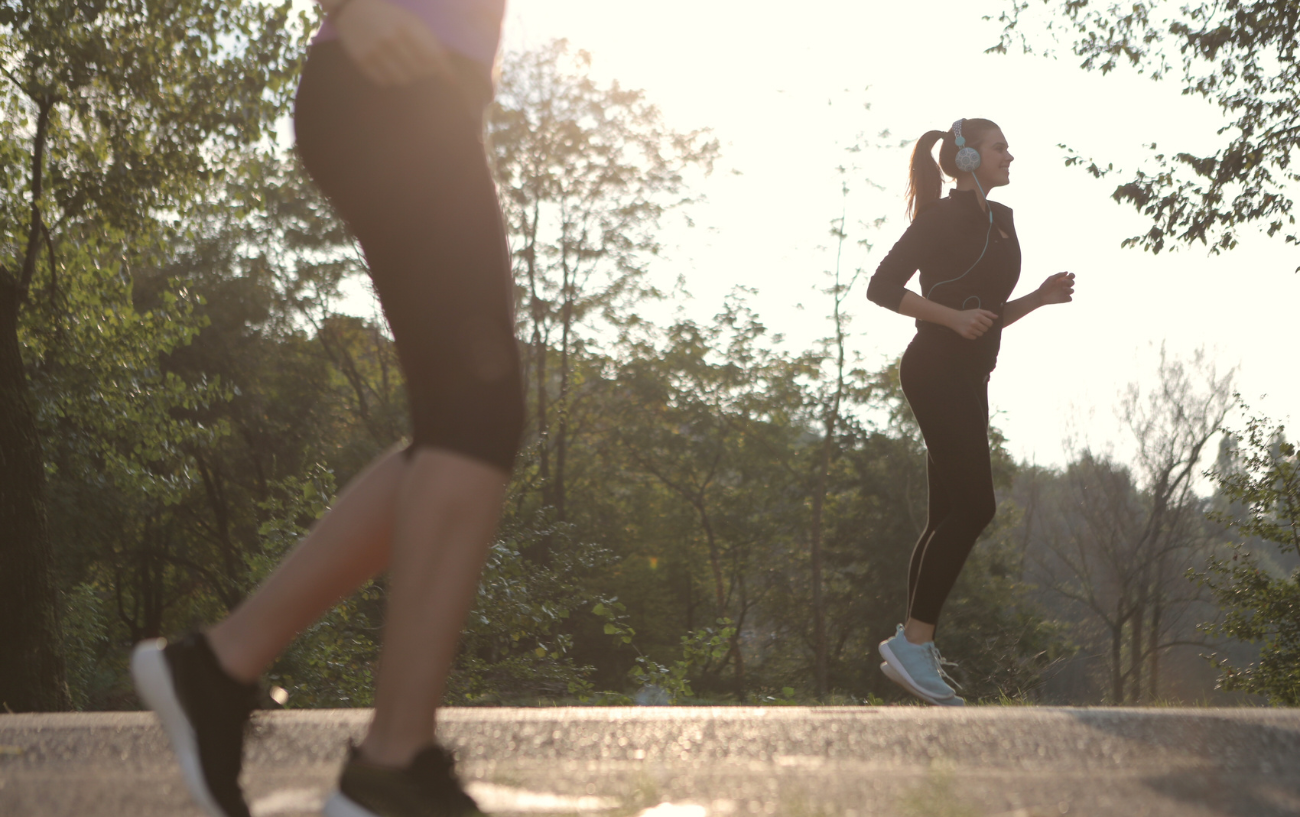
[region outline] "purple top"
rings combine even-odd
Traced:
[[[478,62],[489,68],[494,64],[500,38],[506,0],[390,0],[421,18],[442,44],[449,49]],[[336,39],[338,35],[332,23],[327,18],[312,42],[317,43]]]

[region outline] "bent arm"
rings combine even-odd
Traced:
[[[906,316],[952,328],[955,321],[960,314],[958,311],[925,298],[909,290],[904,290],[897,311]]]
[[[942,239],[937,223],[923,212],[912,224],[881,263],[869,283],[867,297],[874,303],[907,316],[946,327],[968,340],[974,340],[989,330],[997,319],[997,315],[985,309],[958,310],[942,305],[907,289],[905,285],[927,258],[931,250]]]
[[[905,315],[947,327],[966,340],[975,340],[991,329],[999,317],[993,312],[979,308],[967,310],[957,310],[934,302],[906,289],[899,304],[898,312]]]
[[[1005,328],[1036,309],[1044,305],[1040,292],[1036,290],[1034,292],[1015,300],[1009,301],[1004,305],[1002,313],[1003,327]]]
[[[924,212],[912,223],[881,262],[869,282],[867,292],[867,298],[878,305],[890,310],[910,315],[900,307],[906,296],[906,284],[926,260],[931,248],[935,245],[934,228]]]
[[[1048,277],[1034,292],[1005,304],[1002,313],[1004,327],[1008,326],[1041,306],[1071,302],[1073,297],[1075,274],[1068,272],[1061,272]]]

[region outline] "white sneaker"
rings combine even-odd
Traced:
[[[899,624],[894,637],[881,642],[879,646],[881,655],[891,672],[885,671],[888,677],[913,694],[932,704],[941,705],[964,705],[964,701],[956,696],[954,690],[945,680],[947,675],[942,668],[941,659],[933,641],[915,645],[906,639],[903,626]]]

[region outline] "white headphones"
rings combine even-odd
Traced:
[[[965,119],[959,119],[953,124],[952,129],[958,150],[955,157],[955,163],[958,170],[965,172],[972,172],[979,168],[981,163],[981,156],[978,150],[972,147],[968,147],[961,131],[962,124]]]

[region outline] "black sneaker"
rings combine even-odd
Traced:
[[[257,702],[258,686],[241,684],[224,673],[204,634],[194,633],[171,645],[164,638],[138,643],[132,657],[131,670],[137,693],[144,703],[157,714],[176,754],[187,786],[193,797],[210,817],[250,817],[238,781],[241,766],[244,729]]]
[[[454,772],[454,761],[448,753],[436,744],[419,751],[405,770],[373,766],[360,759],[358,747],[352,747],[340,778],[338,789],[325,804],[323,811],[325,817],[483,817],[476,803],[462,788]]]

